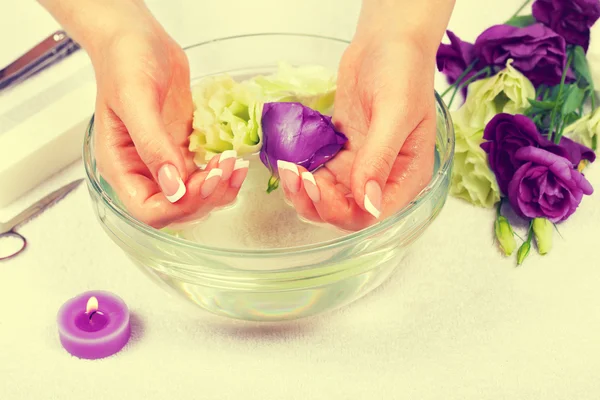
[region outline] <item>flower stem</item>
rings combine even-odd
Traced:
[[[451,85],[439,96],[443,98],[452,88],[454,88],[461,83],[462,79],[474,68],[476,64],[479,60],[475,59],[463,72],[452,85]]]
[[[496,208],[497,216],[498,217],[500,217],[502,215],[501,212],[502,207],[504,198],[502,197],[501,197],[498,203],[497,210]]]
[[[491,71],[489,66],[488,66],[483,69],[479,71],[463,83],[461,85],[457,86],[448,104],[448,108],[450,108],[455,97],[458,92],[475,80],[480,76],[484,74],[488,75]]]
[[[556,99],[556,102],[552,110],[550,118],[550,127],[548,133],[548,139],[551,140],[553,139],[553,132],[555,127],[556,119],[556,114],[558,107],[561,94],[563,89],[566,76],[573,58],[573,52],[570,51],[561,78],[561,80]],[[554,136],[554,143],[557,144],[560,142],[560,138],[558,134]]]
[[[519,15],[519,13],[532,1],[530,0],[526,0],[513,15],[511,18],[513,18]]]

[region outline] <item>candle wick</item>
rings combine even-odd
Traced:
[[[89,320],[91,320],[93,316],[96,312],[97,311],[94,311],[90,313]]]

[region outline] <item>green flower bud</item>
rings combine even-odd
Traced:
[[[517,265],[521,265],[525,259],[529,254],[531,246],[530,241],[525,241],[521,246],[518,251],[517,254]]]
[[[496,220],[494,226],[495,230],[495,234],[499,244],[500,249],[503,251],[505,255],[509,256],[513,253],[516,248],[516,243],[513,230],[507,218],[503,216],[499,216]]]
[[[534,218],[532,226],[535,236],[539,254],[543,255],[548,253],[552,247],[552,243],[553,225],[550,221],[544,218]]]

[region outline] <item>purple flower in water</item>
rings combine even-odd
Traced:
[[[563,221],[575,212],[584,195],[589,195],[593,193],[593,188],[583,175],[574,168],[569,160],[543,149],[530,146],[519,149],[515,154],[515,158],[523,163],[515,173],[508,186],[508,196],[511,206],[517,214],[524,218],[545,218],[554,223]]]
[[[310,171],[314,171],[336,155],[348,140],[346,136],[336,130],[329,116],[325,116],[314,110],[299,103],[293,102],[277,102],[264,104],[261,121],[263,134],[263,142],[260,152],[260,158],[263,163],[271,172],[273,176],[277,176],[277,160],[287,161],[302,166]]]
[[[591,162],[595,161],[595,155],[593,151],[565,137],[561,139],[560,145],[555,144],[540,134],[535,125],[529,118],[523,115],[514,115],[502,113],[493,117],[485,127],[483,138],[488,141],[481,145],[482,149],[487,153],[490,166],[496,177],[500,189],[504,194],[508,194],[508,187],[517,169],[521,167],[524,162],[516,157],[516,153],[520,148],[531,146],[544,149],[570,161],[572,167],[576,167],[583,158]]]
[[[587,51],[590,38],[590,29],[600,17],[600,2],[597,0],[536,0],[532,7],[532,13],[536,20],[548,26],[554,31],[563,37],[567,43],[581,46]]]
[[[559,84],[566,61],[566,45],[564,39],[546,26],[538,23],[525,27],[517,27],[506,25],[496,25],[489,28],[479,35],[474,45],[475,56],[482,60],[485,64],[504,68],[508,59],[515,60],[512,65],[526,76],[536,86],[543,84],[551,86]]]
[[[440,44],[436,56],[436,61],[438,70],[446,75],[449,84],[453,84],[475,60],[474,45],[470,43],[463,41],[452,32],[448,30],[447,35],[450,40],[450,44]],[[477,68],[472,68],[460,82],[464,82],[477,73]]]

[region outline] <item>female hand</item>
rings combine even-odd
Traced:
[[[343,56],[339,69],[337,90],[334,109],[333,122],[349,139],[345,148],[332,160],[313,174],[301,167],[286,163],[281,164],[280,171],[285,194],[301,216],[312,221],[329,223],[346,230],[359,230],[398,211],[412,200],[429,182],[433,173],[436,130],[436,114],[434,92],[435,53],[445,27],[433,31],[433,37],[428,40],[414,33],[420,30],[398,31],[399,19],[394,25],[387,23],[381,14],[365,3],[356,35]],[[437,2],[441,0],[426,0],[425,3]]]
[[[107,25],[93,33],[73,27],[84,48],[88,51],[96,74],[97,90],[95,117],[95,155],[100,173],[112,187],[129,212],[136,218],[157,228],[210,212],[214,208],[230,202],[235,198],[247,173],[247,162],[237,161],[234,151],[224,152],[219,159],[215,158],[204,171],[199,171],[193,162],[193,155],[187,150],[193,112],[188,61],[184,52],[167,34],[140,0],[104,0],[103,2],[87,3],[85,11],[96,10],[95,18],[104,20]]]

